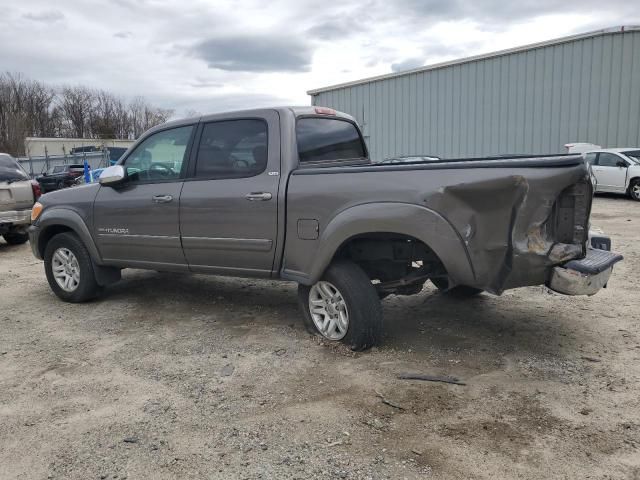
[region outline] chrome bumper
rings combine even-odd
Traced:
[[[624,259],[621,255],[609,251],[589,248],[584,259],[578,260],[573,260],[561,266],[554,267],[547,285],[550,289],[562,294],[571,295],[593,295],[606,285],[611,275],[614,264]]]

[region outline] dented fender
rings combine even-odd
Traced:
[[[437,212],[418,205],[390,202],[374,202],[349,208],[336,215],[323,230],[319,240],[320,248],[310,264],[307,284],[313,284],[319,279],[340,247],[353,237],[373,231],[408,235],[414,237],[429,246],[442,262],[455,283],[473,283],[475,278],[473,267],[462,238],[449,222]]]

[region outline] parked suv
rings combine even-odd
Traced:
[[[640,201],[640,147],[634,148],[617,148],[592,150],[584,154],[585,158],[590,165],[596,181],[595,192],[602,192],[628,194],[633,200]]]
[[[21,244],[28,240],[27,228],[30,223],[31,210],[34,203],[40,196],[40,188],[37,182],[31,179],[15,159],[8,154],[0,153],[0,233],[8,244]]]
[[[84,172],[84,164],[68,164],[66,165],[59,165],[55,166],[46,173],[37,177],[43,193],[60,189],[74,185],[78,177],[82,176]]]

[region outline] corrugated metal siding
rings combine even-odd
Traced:
[[[473,61],[337,89],[320,93],[312,97],[312,104],[327,106],[353,115],[362,126],[373,160],[379,160],[395,155],[433,154],[445,157],[467,157],[497,154],[521,153],[526,154],[565,153],[564,144],[571,142],[591,142],[605,147],[626,146],[640,146],[640,30],[603,35],[501,56]]]

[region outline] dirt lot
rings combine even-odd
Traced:
[[[626,255],[606,290],[591,298],[559,296],[539,287],[510,291],[499,297],[484,294],[474,300],[456,301],[445,298],[429,286],[417,297],[390,297],[383,302],[387,333],[383,346],[361,355],[323,344],[304,332],[295,303],[295,285],[274,282],[130,271],[98,301],[82,305],[63,304],[49,291],[41,264],[32,257],[28,245],[12,247],[0,242],[0,478],[110,479],[167,478],[346,478],[350,479],[421,478],[591,478],[640,479],[640,248],[640,204],[618,196],[595,199],[592,222],[613,237],[615,249]],[[396,379],[403,372],[453,375],[467,382],[465,386]]]

